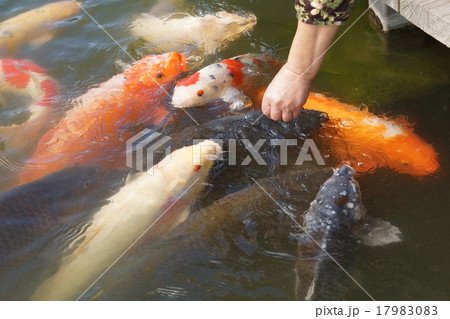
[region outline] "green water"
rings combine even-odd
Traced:
[[[351,267],[351,274],[376,300],[448,300],[450,296],[450,278],[449,267],[450,234],[448,227],[450,223],[450,174],[450,132],[447,127],[450,120],[449,108],[450,96],[450,50],[417,29],[397,31],[388,36],[379,34],[371,25],[367,12],[353,25],[367,7],[366,1],[358,1],[350,20],[340,31],[342,36],[330,50],[323,66],[313,85],[313,91],[325,93],[349,104],[367,105],[372,112],[388,116],[405,115],[414,123],[416,132],[436,148],[442,169],[434,176],[418,179],[386,170],[380,170],[374,174],[359,178],[365,206],[371,216],[388,220],[402,230],[403,243],[383,247],[358,247],[356,257]],[[84,13],[65,23],[56,38],[39,48],[24,47],[14,58],[31,60],[47,69],[49,74],[59,81],[64,101],[84,93],[91,87],[122,71],[119,61],[130,64],[130,59],[106,33]],[[296,25],[292,0],[243,0],[217,1],[205,0],[201,1],[185,1],[182,11],[199,14],[221,10],[252,12],[258,17],[258,24],[251,33],[245,35],[211,57],[204,57],[205,64],[228,57],[249,52],[259,53],[272,49],[279,58],[285,59]],[[85,0],[82,6],[136,59],[147,53],[129,33],[130,22],[136,14],[150,10],[155,1]],[[257,279],[245,289],[237,290],[224,299],[293,299],[291,262],[281,261],[273,264],[273,295],[269,287],[266,295],[256,295],[251,292],[259,287]],[[0,2],[0,20],[4,20],[19,13],[49,2],[44,0],[8,0]],[[358,287],[348,280],[346,293],[335,297],[341,300],[368,300],[367,295]],[[261,265],[268,261],[258,258]],[[3,181],[11,177],[2,176]]]

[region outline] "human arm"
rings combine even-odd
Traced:
[[[318,72],[322,64],[326,54],[338,31],[339,25],[347,19],[352,3],[350,0],[339,0],[335,1],[321,0],[329,5],[320,4],[322,10],[312,9],[316,7],[298,4],[306,1],[297,1],[296,5],[299,21],[286,64],[280,70],[268,87],[263,98],[262,105],[262,110],[264,114],[270,117],[274,120],[279,120],[288,121],[299,116],[308,96],[312,81]],[[341,6],[330,8],[332,4],[340,1]]]

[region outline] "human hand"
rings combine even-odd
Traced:
[[[298,118],[309,95],[311,84],[311,80],[302,78],[301,75],[294,72],[286,63],[277,74],[268,87],[264,95],[262,102],[262,110],[265,115],[277,121],[281,119],[286,122]]]

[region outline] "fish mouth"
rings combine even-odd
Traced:
[[[252,27],[256,25],[257,23],[257,19],[256,15],[252,14],[249,14],[241,17],[245,18],[243,19],[245,20],[241,23],[240,24],[241,26],[247,29]]]
[[[240,33],[240,34],[246,32],[251,31],[253,28],[257,23],[257,17],[253,14],[249,14],[244,16],[239,16],[243,19],[238,23],[239,27],[243,30]]]
[[[335,174],[338,175],[343,176],[347,176],[351,178],[355,177],[356,176],[356,172],[354,168],[347,164],[342,164],[335,170]]]
[[[242,32],[256,25],[257,21],[257,16],[252,13],[245,14],[241,15],[229,13],[225,11],[220,11],[215,13],[216,16],[223,20],[228,22],[227,24],[229,25],[237,22],[238,25],[243,28]],[[239,19],[239,22],[235,21]]]
[[[199,147],[200,155],[204,160],[211,161],[219,160],[222,153],[222,147],[217,143],[211,140],[205,140],[196,145]]]
[[[176,52],[170,52],[166,54],[167,58],[167,63],[166,61],[167,69],[171,67],[175,69],[175,72],[179,74],[180,73],[186,71],[187,66],[186,65],[186,57],[184,54]]]

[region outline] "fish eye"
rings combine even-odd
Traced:
[[[193,171],[195,172],[197,172],[201,169],[201,165],[196,165],[193,167]]]
[[[157,77],[158,79],[163,77],[163,74],[160,72],[159,71],[156,75],[156,79]]]
[[[204,93],[204,90],[198,90],[197,93],[197,94],[200,98]]]

